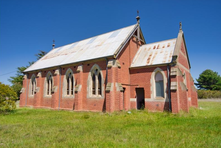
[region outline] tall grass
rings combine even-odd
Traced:
[[[221,91],[215,90],[197,90],[198,96],[199,99],[203,99],[216,98],[221,98]]]
[[[130,112],[116,112],[111,114],[105,113],[83,112],[59,111],[40,109],[18,109],[14,112],[8,115],[0,115],[0,147],[221,147],[221,102],[199,102],[200,109],[196,109],[192,108],[189,113],[182,112],[178,114],[165,113],[153,113],[146,111],[139,111],[133,110]]]

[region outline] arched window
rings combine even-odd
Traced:
[[[164,86],[163,77],[161,73],[159,72],[157,72],[155,76],[155,86],[156,92],[155,90],[156,94],[156,97],[163,97],[164,99]]]
[[[74,85],[73,76],[72,72],[69,72],[66,76],[67,87],[66,91],[67,95],[73,95],[73,91]]]
[[[52,94],[53,83],[52,74],[50,72],[47,74],[46,81],[46,95],[49,96]]]
[[[74,93],[74,80],[73,71],[69,68],[66,72],[63,83],[63,97],[73,97]]]
[[[103,85],[102,85],[103,83],[102,74],[98,65],[95,64],[91,69],[88,79],[88,97],[102,97],[103,95],[102,90],[103,92]]]
[[[32,75],[30,83],[30,88],[29,86],[30,90],[30,95],[32,95],[32,97],[35,93],[36,87],[36,79],[35,75]]]

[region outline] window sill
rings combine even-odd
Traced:
[[[94,95],[92,96],[88,96],[88,99],[103,99],[104,97],[100,95]]]
[[[155,97],[154,100],[164,100],[166,98],[162,97]]]
[[[45,95],[44,98],[52,98],[52,95]]]
[[[62,98],[67,99],[74,99],[75,98],[74,95],[63,95]]]

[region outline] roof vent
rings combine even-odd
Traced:
[[[53,40],[52,48],[54,49],[55,47],[55,40]]]

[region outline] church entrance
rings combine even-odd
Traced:
[[[144,93],[144,88],[136,88],[136,96],[137,108],[138,110],[143,109],[145,108]]]

